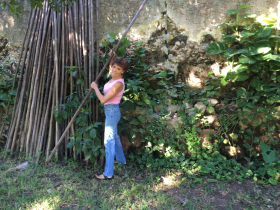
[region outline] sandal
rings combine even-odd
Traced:
[[[104,177],[105,178],[100,178],[96,177],[101,175],[102,175],[102,173],[99,174],[94,175],[94,177],[98,180],[112,180],[114,177],[114,175],[111,177],[110,178],[104,175],[103,175]],[[96,176],[96,175],[97,175],[97,176]]]

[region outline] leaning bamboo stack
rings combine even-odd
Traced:
[[[76,91],[81,98],[89,87],[91,83],[99,73],[99,31],[95,24],[99,24],[99,0],[80,0],[72,6],[61,5],[61,11],[54,11],[48,6],[48,1],[44,1],[42,11],[37,8],[32,10],[17,69],[21,70],[18,85],[17,93],[5,149],[11,153],[17,151],[24,152],[27,158],[29,157],[40,156],[40,151],[48,156],[68,124],[71,118],[58,125],[52,110],[60,111],[59,105],[65,103],[65,97]],[[64,139],[65,143],[60,146],[55,156],[62,155],[68,156],[71,155],[76,158],[77,155],[75,149],[67,149],[68,137],[73,135],[74,131],[74,126],[72,125],[70,130]],[[67,73],[68,69],[65,66],[78,66],[78,76],[81,76],[80,70],[84,72],[86,76],[85,86],[75,85],[77,78]],[[88,123],[98,120],[98,106],[96,101],[92,101],[88,106],[93,113]]]

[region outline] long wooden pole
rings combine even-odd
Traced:
[[[68,131],[70,129],[71,125],[79,113],[81,109],[87,100],[90,95],[92,91],[90,88],[86,96],[78,109],[72,118],[66,129],[54,148],[51,153],[48,157],[45,162],[48,163],[51,159],[54,154],[58,148],[63,139]],[[143,0],[145,1],[143,2],[135,16],[129,25],[124,33],[116,46],[113,51],[114,52],[117,50],[123,38],[127,33],[135,21],[140,12],[144,6],[147,0]],[[96,84],[98,82],[99,78],[100,78],[113,57],[114,53],[112,53],[110,57],[95,80]]]

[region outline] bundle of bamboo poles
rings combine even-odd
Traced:
[[[79,0],[78,3],[74,2],[72,6],[61,5],[61,11],[54,11],[48,6],[48,1],[44,1],[43,10],[36,8],[31,12],[28,26],[21,50],[17,71],[21,69],[18,83],[18,87],[7,140],[5,150],[11,153],[16,151],[25,152],[26,158],[38,155],[39,151],[45,152],[47,157],[71,119],[60,124],[54,120],[53,108],[59,109],[59,104],[63,104],[66,96],[75,92],[81,97],[90,86],[91,82],[98,76],[99,70],[99,0]],[[86,76],[85,86],[78,85],[74,85],[75,79],[72,74],[68,74],[66,66],[79,66],[78,75],[82,69]],[[56,158],[59,153],[68,156],[69,151],[76,158],[75,150],[67,148],[69,136],[75,134],[73,125],[64,140],[66,144],[62,144],[56,154]],[[95,118],[88,121],[98,121],[98,100],[91,100],[89,107],[93,112],[91,116]]]

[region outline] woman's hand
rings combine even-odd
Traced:
[[[112,54],[113,53],[113,57],[115,57],[116,53],[115,52],[112,52],[112,49],[109,53],[110,57]]]
[[[95,90],[98,89],[98,85],[94,82],[91,83],[91,88]]]

